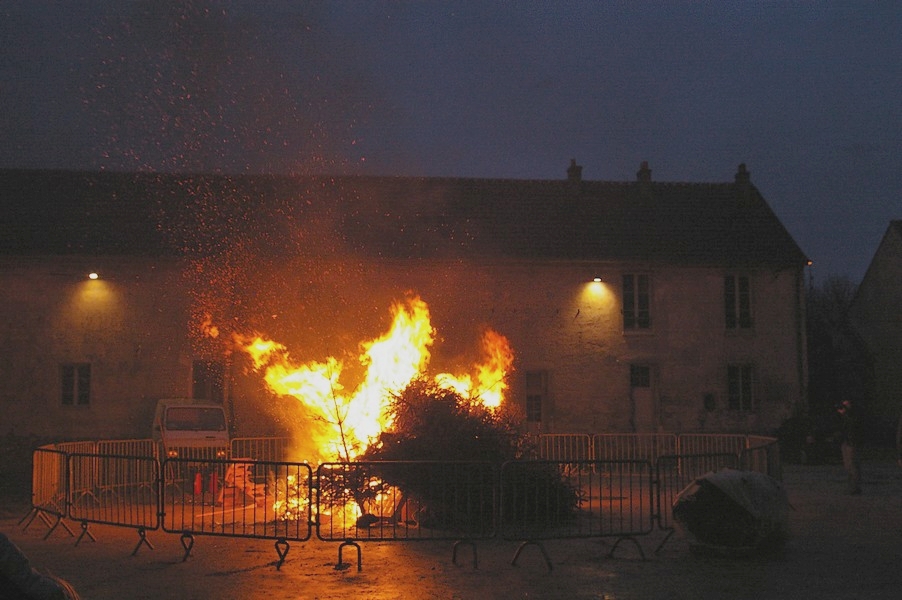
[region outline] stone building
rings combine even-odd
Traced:
[[[864,344],[870,361],[867,385],[867,391],[870,398],[869,408],[875,415],[893,423],[902,415],[902,234],[902,220],[892,220],[889,225],[856,292],[850,308],[851,322]]]
[[[0,431],[61,439],[147,437],[154,404],[158,398],[192,396],[228,404],[236,435],[268,434],[286,427],[283,398],[274,397],[228,340],[231,333],[261,332],[284,343],[295,357],[351,357],[361,342],[384,332],[391,303],[415,293],[427,303],[437,335],[431,354],[434,369],[452,368],[477,354],[480,333],[488,327],[508,338],[515,357],[507,400],[520,407],[525,429],[541,432],[771,432],[805,404],[807,379],[804,286],[805,256],[740,166],[733,182],[720,183],[656,183],[644,162],[633,182],[586,181],[575,161],[560,180],[375,177],[292,177],[14,171],[0,172],[0,271],[3,348],[0,354]]]

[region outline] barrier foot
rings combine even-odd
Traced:
[[[23,531],[26,530],[31,523],[36,517],[40,509],[33,507],[18,521],[17,525],[22,525],[23,522],[28,521],[23,528]]]
[[[195,541],[194,536],[189,532],[186,531],[181,534],[180,541],[182,546],[185,551],[182,562],[186,562],[189,557]]]
[[[50,524],[51,520],[50,517],[45,514],[44,511],[40,511],[41,518],[49,528],[49,530],[45,535],[43,539],[46,540],[50,537],[57,527],[61,525],[70,535],[70,537],[75,537],[74,533],[62,519],[61,515],[55,515],[55,519],[52,525]]]
[[[57,515],[56,520],[52,525],[53,520],[42,508],[34,507],[17,523],[20,525],[27,520],[24,526],[22,527],[23,531],[27,531],[27,530],[36,518],[40,517],[40,520],[51,530],[44,539],[47,539],[52,531],[60,522],[61,517]],[[63,527],[70,532],[70,535],[74,537],[74,533],[72,533],[63,521]]]
[[[78,546],[84,536],[87,535],[91,540],[95,542],[97,541],[93,534],[88,530],[88,521],[80,521],[81,532],[75,543],[76,548]]]
[[[346,568],[343,562],[342,556],[344,547],[349,546],[356,548],[357,554],[357,568],[358,572],[362,571],[362,554],[360,545],[351,539],[347,539],[339,546],[338,553],[338,562],[335,568],[337,570],[342,570]]]
[[[146,537],[146,529],[142,527],[138,529],[139,541],[130,556],[135,556],[142,545],[145,545],[152,550],[155,548],[153,546]]]
[[[276,564],[276,569],[279,570],[284,562],[289,551],[290,547],[288,543],[284,538],[279,538],[275,543],[275,548],[279,558],[278,562]]]
[[[478,567],[477,558],[477,551],[475,542],[468,540],[459,540],[454,543],[452,551],[452,563],[457,565],[457,557],[458,547],[463,544],[470,546],[473,550],[473,568],[475,571]]]
[[[553,566],[549,556],[546,551],[542,543],[535,541],[529,540],[521,543],[516,552],[514,557],[511,562],[511,566],[516,566],[516,564],[522,551],[529,545],[533,545],[538,547],[541,553],[549,572],[553,571]]]
[[[634,537],[630,536],[624,536],[618,538],[607,555],[608,558],[613,558],[614,553],[621,541],[627,540],[631,541],[636,546],[643,561],[647,559],[646,558],[644,552],[640,544]]]
[[[671,529],[666,535],[659,545],[656,548],[654,552],[657,555],[663,548],[673,534],[675,530]]]
[[[23,527],[23,531],[26,531],[35,519],[40,516],[42,521],[49,526],[47,519],[44,515],[42,509],[34,507],[17,523],[20,525],[27,520],[27,521]]]

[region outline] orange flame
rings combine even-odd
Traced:
[[[486,330],[483,335],[482,344],[486,360],[481,364],[476,366],[475,376],[465,375],[457,376],[447,373],[441,373],[435,377],[436,382],[443,387],[453,390],[464,397],[480,403],[489,409],[496,409],[500,407],[504,398],[504,394],[508,387],[506,376],[510,371],[513,360],[513,354],[508,341],[504,336],[492,330]]]
[[[365,377],[352,393],[346,394],[340,380],[344,364],[331,356],[323,362],[313,361],[297,365],[292,359],[284,345],[259,337],[252,339],[235,336],[239,345],[251,357],[255,370],[263,373],[264,379],[271,391],[280,395],[292,396],[302,402],[324,426],[320,432],[303,432],[317,439],[312,440],[320,455],[314,459],[351,460],[360,454],[383,431],[391,426],[390,403],[393,395],[399,393],[413,380],[424,375],[430,359],[429,349],[435,337],[427,304],[417,296],[392,305],[393,320],[389,331],[377,339],[362,343],[359,359],[366,370]],[[505,380],[514,359],[507,338],[489,329],[482,338],[485,363],[475,366],[473,375],[454,375],[443,373],[434,378],[438,384],[493,409],[502,404],[507,384]]]

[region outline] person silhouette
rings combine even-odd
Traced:
[[[860,449],[864,439],[862,418],[856,404],[849,400],[843,400],[837,411],[842,418],[841,437],[841,448],[843,465],[847,473],[847,492],[853,495],[861,494],[861,474]]]
[[[66,581],[53,575],[40,573],[32,567],[26,555],[4,534],[0,531],[0,600],[79,600],[79,596],[72,586]]]

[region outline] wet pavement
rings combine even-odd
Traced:
[[[37,518],[26,530],[19,521],[29,512],[26,503],[5,501],[0,509],[0,528],[26,552],[35,567],[68,579],[86,600],[160,598],[189,599],[226,598],[383,599],[406,598],[482,599],[486,598],[685,599],[728,598],[756,600],[778,598],[832,600],[857,598],[897,600],[902,592],[902,468],[888,461],[865,461],[862,496],[844,494],[845,475],[840,466],[784,466],[784,481],[793,509],[790,514],[791,537],[783,551],[773,556],[742,559],[700,555],[690,550],[688,539],[677,532],[657,554],[654,549],[665,539],[663,531],[618,544],[611,558],[615,538],[551,541],[523,548],[515,566],[511,564],[520,544],[492,539],[458,547],[455,562],[452,543],[435,541],[360,543],[361,571],[355,546],[342,547],[342,564],[338,565],[339,543],[315,540],[289,543],[283,565],[274,541],[198,536],[187,560],[180,535],[148,530],[144,544],[137,530],[90,524],[88,537],[76,523],[69,523],[72,535],[60,526],[45,540],[49,527]],[[541,550],[545,550],[553,568],[548,570]]]

